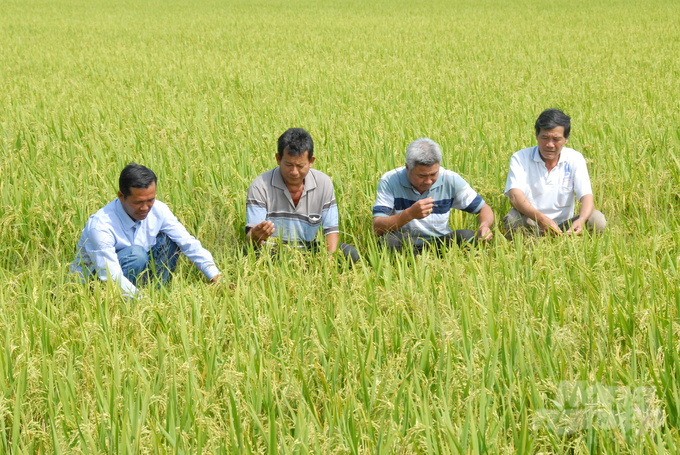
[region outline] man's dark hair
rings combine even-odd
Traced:
[[[119,189],[125,198],[131,195],[131,188],[136,188],[143,189],[147,188],[152,184],[157,182],[157,178],[154,172],[150,169],[142,165],[132,162],[125,167],[121,172],[119,179]]]
[[[307,151],[309,161],[313,156],[314,143],[311,136],[308,132],[301,128],[290,128],[281,135],[278,140],[278,152],[279,158],[282,158],[285,150],[289,156],[298,156]]]
[[[535,127],[536,135],[537,137],[541,130],[550,130],[560,126],[564,127],[564,135],[565,139],[568,139],[570,132],[570,117],[560,110],[555,108],[551,108],[543,111],[536,120]]]

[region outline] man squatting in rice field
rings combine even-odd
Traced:
[[[156,188],[157,178],[154,172],[144,166],[132,163],[123,169],[120,175],[118,197],[97,212],[88,219],[77,246],[75,258],[70,267],[71,271],[83,281],[96,277],[105,282],[109,277],[119,285],[126,296],[134,296],[138,294],[137,286],[155,277],[159,286],[168,282],[175,269],[180,251],[188,257],[211,282],[217,282],[221,276],[210,252],[203,248],[200,242],[190,234],[164,203],[156,200]]]
[[[414,141],[407,147],[404,166],[385,173],[378,183],[377,196],[373,211],[373,229],[376,235],[381,236],[381,242],[397,252],[409,245],[417,255],[427,246],[456,243],[460,246],[464,244],[473,244],[479,241],[489,241],[493,235],[490,229],[494,221],[494,212],[462,177],[455,172],[441,167],[442,153],[438,144],[429,138],[421,138]],[[479,227],[477,233],[470,230],[451,230],[448,225],[451,208],[478,215]]]
[[[260,175],[253,181],[248,190],[246,204],[246,238],[249,243],[258,248],[268,243],[275,244],[273,238],[286,245],[317,252],[323,247],[316,239],[318,230],[322,225],[326,251],[333,253],[339,250],[343,257],[353,263],[360,259],[357,250],[351,245],[339,242],[339,214],[332,181],[329,176],[313,168],[315,160],[313,139],[308,132],[300,128],[290,128],[278,138],[278,151],[275,156],[278,166]]]
[[[542,112],[535,123],[535,130],[537,145],[517,152],[511,157],[505,190],[505,194],[513,207],[503,220],[506,233],[510,237],[519,229],[538,235],[582,234],[584,227],[594,233],[600,233],[606,228],[606,220],[603,214],[594,208],[594,200],[587,166],[583,155],[574,149],[564,147],[570,135],[570,117],[557,109],[549,109]],[[575,195],[581,203],[580,213],[575,217]]]

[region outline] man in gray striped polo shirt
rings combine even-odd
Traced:
[[[258,176],[249,187],[246,202],[246,240],[258,248],[272,238],[277,238],[284,243],[318,252],[320,246],[316,238],[319,229],[322,225],[327,251],[333,253],[339,248],[346,259],[356,262],[359,257],[356,250],[353,246],[339,242],[339,215],[332,180],[325,174],[312,168],[315,158],[313,154],[313,141],[308,132],[300,128],[290,128],[278,140],[277,167]]]
[[[438,144],[429,138],[421,138],[412,142],[406,150],[406,166],[385,173],[379,181],[376,200],[373,210],[373,227],[375,234],[382,237],[381,241],[391,249],[399,251],[406,245],[412,245],[415,254],[419,254],[425,246],[432,244],[438,245],[455,241],[458,245],[475,243],[478,239],[486,242],[492,238],[491,227],[494,221],[493,211],[459,174],[441,167],[442,153]],[[451,208],[479,215],[479,228],[476,234],[470,230],[451,230],[448,224]]]

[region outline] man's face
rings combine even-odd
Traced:
[[[415,165],[413,169],[409,169],[406,165],[407,175],[408,179],[414,188],[421,194],[430,189],[430,188],[437,180],[440,168],[440,164],[437,163],[430,166],[420,165]]]
[[[311,160],[307,158],[310,153],[306,152],[296,156],[290,156],[285,149],[281,158],[277,153],[276,158],[284,181],[287,185],[294,186],[298,186],[302,185],[306,176],[309,172],[315,160],[313,156]]]
[[[547,130],[540,130],[537,136],[536,136],[541,157],[545,161],[551,161],[558,158],[563,147],[567,142],[567,139],[564,134],[564,127],[560,126]]]
[[[147,216],[155,201],[156,195],[156,183],[152,183],[148,188],[130,188],[131,194],[126,197],[119,190],[118,195],[119,199],[125,211],[132,219],[137,221],[144,220]]]

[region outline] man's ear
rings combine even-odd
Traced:
[[[276,162],[277,160],[277,165],[281,166],[281,158],[279,154],[277,152],[275,155]]]
[[[316,157],[314,156],[309,160],[310,166],[311,167],[312,167]]]
[[[122,202],[125,198],[125,197],[121,191],[119,189],[118,193],[118,197]]]

